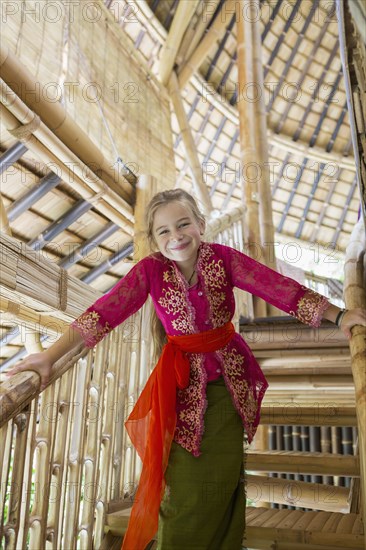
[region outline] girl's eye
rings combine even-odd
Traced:
[[[181,227],[189,225],[189,222],[186,222],[182,224],[181,223],[179,227]]]

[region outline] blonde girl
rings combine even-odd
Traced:
[[[42,390],[49,380],[52,365],[80,341],[91,348],[114,328],[138,310],[151,294],[156,316],[153,321],[152,333],[160,357],[126,424],[126,428],[143,462],[142,473],[123,546],[123,550],[144,550],[158,528],[158,549],[163,550],[240,550],[245,526],[245,506],[243,460],[243,436],[252,441],[259,423],[261,402],[268,384],[248,345],[235,330],[231,322],[235,308],[233,288],[237,287],[260,297],[303,322],[318,327],[322,317],[336,323],[349,338],[354,325],[366,325],[366,311],[359,309],[344,311],[329,303],[325,297],[272,270],[231,247],[203,241],[205,221],[192,196],[180,189],[163,191],[153,197],[147,210],[147,236],[155,252],[138,262],[110,292],[98,300],[73,322],[65,334],[45,352],[30,356],[10,371],[11,375],[24,370],[35,370],[40,374]]]

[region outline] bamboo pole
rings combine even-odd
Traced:
[[[136,188],[136,200],[134,214],[135,218],[134,233],[134,258],[138,261],[151,253],[150,247],[145,235],[146,227],[145,212],[148,204],[151,199],[158,191],[163,190],[159,188],[157,179],[153,176],[141,174],[138,180]]]
[[[248,252],[252,257],[257,251],[257,246],[262,247],[260,235],[259,214],[259,207],[260,197],[256,172],[258,168],[258,161],[255,126],[256,128],[254,108],[249,102],[239,100],[238,105],[242,172],[242,199],[246,209],[244,220]],[[249,18],[243,16],[245,4],[243,0],[238,0],[236,4],[237,38],[238,90],[245,89],[246,83],[254,83],[255,75],[252,55],[253,35],[253,29]],[[255,317],[265,317],[267,309],[265,302],[253,297]]]
[[[40,93],[28,93],[37,88],[37,84],[41,89],[42,83],[35,83],[34,78],[28,70],[10,50],[3,40],[0,46],[0,76],[13,90],[9,97],[13,98],[16,94],[32,110],[36,113],[55,136],[63,143],[87,166],[95,166],[102,179],[128,204],[132,204],[133,200],[132,185],[120,174],[116,180],[116,174],[110,166],[108,160],[104,158],[100,150],[66,112],[59,102],[46,101]]]
[[[176,74],[173,70],[169,82],[169,90],[175,114],[177,118],[190,167],[192,173],[195,191],[206,215],[210,214],[212,210],[212,205],[208,190],[203,180],[202,171],[193,137],[184,108],[181,92]]]
[[[177,7],[167,38],[166,42],[161,51],[160,58],[160,65],[159,69],[161,81],[165,86],[168,84],[176,58],[178,50],[185,32],[188,27],[200,1],[201,0],[180,0]]]
[[[348,488],[329,486],[320,484],[276,478],[272,478],[261,476],[247,475],[247,494],[250,499],[256,501],[260,498],[268,502],[302,507],[333,512],[349,513],[349,509],[348,496],[349,492]]]
[[[365,502],[366,498],[366,327],[357,326],[352,329],[352,337],[350,343],[352,373],[354,381],[355,389],[359,445],[361,477],[361,494],[362,512],[364,524],[366,526],[366,506]],[[365,287],[366,273],[364,262],[366,247],[366,240],[363,220],[361,216],[351,235],[351,239],[346,251],[344,296],[346,307],[349,309],[360,307],[366,308],[366,294]]]
[[[178,76],[180,88],[184,88],[190,79],[194,72],[196,72],[209,54],[211,50],[223,36],[232,16],[235,12],[235,6],[236,0],[226,0],[221,9],[220,13],[216,18],[214,22],[205,36],[182,67],[180,67]]]
[[[30,526],[30,540],[29,544],[30,550],[36,550],[45,546],[47,531],[47,522],[48,504],[51,476],[50,461],[52,440],[53,424],[50,420],[47,411],[47,406],[54,403],[54,396],[55,384],[48,386],[42,394],[41,403],[43,414],[40,415],[34,450],[35,460],[35,483],[34,502],[29,520]]]
[[[261,241],[264,246],[264,264],[276,270],[276,265],[274,243],[274,233],[272,203],[270,181],[267,133],[267,117],[264,93],[260,93],[257,99],[250,107],[254,108],[256,149],[259,169],[259,205]],[[263,59],[260,26],[260,20],[254,16],[251,20],[253,31],[253,43],[252,50],[254,69],[254,82],[257,86],[257,90],[264,92]],[[245,5],[248,9],[250,5],[251,14],[260,13],[260,4],[258,0],[246,0]],[[268,304],[268,312],[272,315],[278,314],[278,309]],[[239,88],[239,99],[241,90]]]

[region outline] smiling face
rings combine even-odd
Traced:
[[[193,269],[196,261],[198,248],[201,242],[201,235],[204,231],[204,223],[196,220],[189,206],[177,201],[173,201],[161,206],[155,212],[153,224],[153,236],[160,252],[167,258],[175,261],[182,270],[188,270]]]

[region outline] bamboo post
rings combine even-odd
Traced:
[[[185,112],[178,80],[174,71],[173,71],[170,78],[169,85],[170,96],[173,104],[175,114],[177,118],[190,167],[192,174],[195,190],[196,193],[206,215],[209,215],[212,210],[212,205],[208,190],[203,180],[202,171],[194,141],[187,117]]]
[[[263,60],[260,27],[260,23],[259,19],[255,17],[251,19],[251,24],[253,28],[253,45],[252,49],[253,55],[254,73],[254,82],[258,91],[259,89],[259,95],[251,106],[254,110],[256,148],[256,152],[259,172],[258,187],[259,195],[259,211],[260,231],[263,254],[263,263],[272,269],[276,269],[276,264],[274,242],[274,233],[272,203],[270,182],[269,163],[267,132],[267,121],[264,88],[263,67]],[[249,0],[249,4],[254,13],[260,13],[260,5],[258,0]],[[267,303],[267,310],[270,315],[279,315],[280,311],[275,307]],[[239,87],[239,99],[241,89]]]
[[[243,200],[246,209],[245,220],[245,228],[247,232],[248,252],[252,257],[257,251],[255,246],[261,246],[259,216],[259,190],[256,172],[258,168],[257,146],[255,136],[256,130],[255,113],[251,103],[240,100],[240,92],[249,83],[253,83],[255,79],[254,66],[252,54],[253,40],[253,27],[249,17],[243,16],[246,5],[245,0],[237,0],[236,5],[237,33],[238,86],[238,106],[242,168],[243,172],[242,177],[243,186],[242,190]],[[266,304],[261,300],[253,298],[255,317],[266,317]],[[254,6],[251,5],[251,12]]]
[[[366,507],[365,503],[366,495],[366,327],[357,326],[352,329],[352,336],[350,344],[352,373],[355,387],[356,405],[358,428],[361,481],[361,505],[364,524],[366,526]],[[345,281],[344,294],[346,307],[350,309],[361,307],[366,308],[365,275],[364,261],[366,246],[366,241],[363,220],[361,216],[351,235],[351,239],[346,251],[345,274]]]
[[[172,22],[166,42],[161,51],[160,60],[160,76],[162,83],[166,86],[169,80],[183,36],[195,12],[200,0],[180,0]]]

